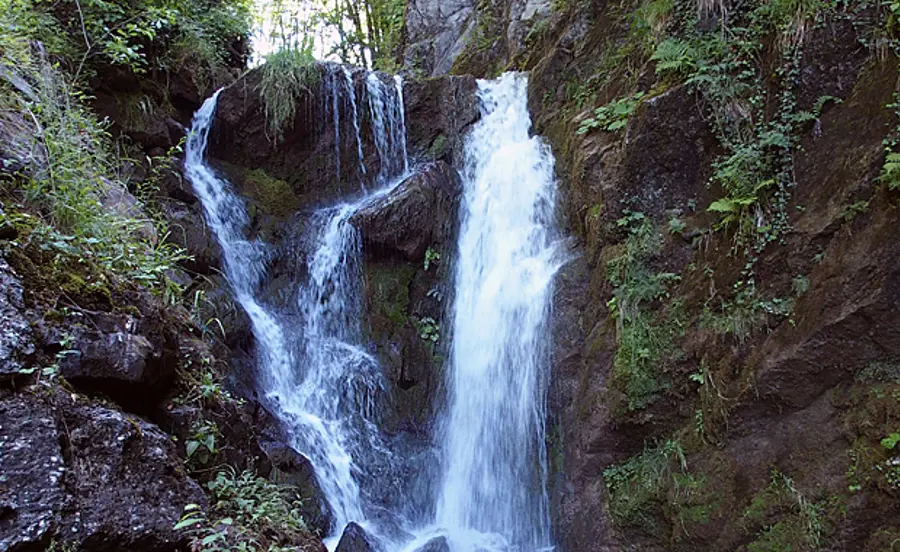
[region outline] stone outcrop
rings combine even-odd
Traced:
[[[394,190],[364,206],[351,217],[350,222],[359,229],[366,247],[394,251],[414,262],[425,258],[426,249],[433,244],[448,242],[454,225],[457,204],[461,190],[460,178],[457,172],[444,162],[436,162],[417,168],[415,173],[397,186]]]
[[[151,551],[168,551],[176,547],[182,538],[172,530],[187,503],[205,504],[205,498],[199,486],[185,474],[170,437],[150,423],[96,403],[82,396],[51,388],[0,396],[0,464],[6,492],[0,495],[0,543],[4,550],[44,550],[53,541],[77,542],[81,550],[137,549]]]
[[[368,534],[362,527],[355,523],[351,522],[345,528],[337,546],[336,552],[376,552],[379,550],[373,537]]]

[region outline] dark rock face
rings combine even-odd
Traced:
[[[287,124],[281,141],[268,135],[264,106],[259,89],[262,79],[260,70],[253,71],[221,93],[210,137],[209,154],[211,159],[222,162],[219,167],[237,189],[244,192],[248,171],[261,170],[270,178],[285,182],[296,198],[296,206],[306,206],[333,199],[341,193],[343,184],[350,191],[358,190],[361,177],[357,163],[349,163],[349,145],[347,149],[347,162],[343,163],[339,182],[336,173],[334,134],[327,112],[326,79],[327,66],[318,67],[320,76],[317,83],[298,103],[295,118]],[[344,115],[341,126],[342,143],[346,138],[347,144],[354,140],[351,118]],[[358,70],[353,78],[358,98],[362,97],[364,74]],[[364,145],[366,154],[370,154],[375,147],[368,139]],[[360,101],[361,118],[364,106]],[[360,130],[366,136],[366,127]]]
[[[404,90],[404,99],[407,121],[407,133],[408,147],[411,157],[422,160],[442,160],[456,167],[461,167],[463,140],[467,131],[480,117],[480,113],[477,96],[477,82],[472,76],[444,76],[421,80],[412,79],[406,83]]]
[[[100,391],[108,394],[127,407],[151,404],[165,393],[173,377],[176,363],[173,352],[178,349],[172,337],[149,326],[152,321],[124,314],[120,315],[95,316],[96,329],[74,328],[64,339],[71,341],[70,350],[64,351],[60,364],[60,373],[74,385],[87,390]]]
[[[105,551],[132,549],[166,551],[174,549],[180,541],[172,528],[181,516],[184,505],[191,503],[204,504],[205,499],[201,490],[184,472],[170,438],[151,424],[58,389],[49,389],[38,395],[27,392],[0,397],[0,440],[4,453],[0,458],[6,491],[0,500],[0,542],[5,550],[42,550],[53,540],[79,543],[79,549]]]
[[[461,191],[461,182],[458,173],[444,162],[436,162],[422,167],[390,193],[361,209],[349,221],[360,230],[363,240],[367,247],[396,251],[413,261],[423,259],[427,248],[434,243],[444,242],[449,236],[456,213],[457,200]]]
[[[787,210],[791,226],[782,243],[767,245],[753,267],[758,297],[791,301],[790,316],[764,316],[742,337],[712,330],[704,321],[710,304],[734,300],[731,290],[748,259],[735,249],[732,233],[713,229],[718,219],[704,209],[725,193],[707,184],[714,163],[722,153],[702,95],[678,85],[642,101],[621,132],[575,132],[591,106],[575,106],[566,83],[595,74],[594,61],[609,48],[603,40],[627,34],[602,2],[591,8],[573,7],[565,31],[533,51],[542,57],[531,75],[529,103],[537,132],[547,136],[556,155],[568,231],[577,238],[576,259],[560,272],[553,301],[553,372],[548,429],[552,516],[560,548],[571,552],[629,550],[738,550],[760,540],[765,527],[749,526],[747,513],[766,491],[773,469],[791,476],[796,494],[814,502],[831,496],[846,508],[821,544],[827,549],[876,551],[885,546],[887,535],[896,536],[897,488],[867,482],[848,492],[861,455],[870,454],[885,466],[897,456],[877,443],[900,421],[900,409],[885,393],[898,393],[900,348],[896,238],[888,228],[897,223],[896,194],[877,181],[884,162],[881,129],[897,125],[883,107],[893,93],[896,63],[875,60],[860,44],[853,24],[839,17],[817,30],[804,42],[795,95],[801,109],[809,109],[826,94],[843,99],[796,132],[802,146],[794,153],[792,169],[796,185]],[[626,209],[642,213],[659,229],[661,250],[647,261],[651,272],[680,274],[681,280],[667,291],[672,297],[643,307],[645,314],[665,319],[674,303],[685,309],[676,340],[676,356],[653,371],[668,387],[654,404],[637,412],[623,412],[620,390],[614,386],[622,334],[607,304],[615,291],[606,273],[607,263],[622,254],[626,238],[616,224]],[[683,447],[690,477],[702,482],[685,504],[670,487],[646,506],[652,521],[624,521],[612,514],[604,469],[640,457],[645,446],[675,438]],[[598,106],[631,93],[616,81],[596,90]],[[649,71],[636,75],[638,90],[652,90],[655,76]],[[674,216],[688,226],[680,236],[665,229]],[[709,369],[710,378],[698,387],[688,376]],[[865,212],[848,218],[848,206],[864,204]],[[769,512],[764,522],[769,527],[786,515]],[[698,521],[685,515],[691,507],[704,512]],[[801,280],[803,291],[797,292],[791,280]]]
[[[208,275],[212,273],[214,269],[218,267],[220,254],[219,247],[211,231],[206,225],[198,205],[190,205],[174,200],[170,200],[163,203],[163,208],[169,227],[167,241],[184,249],[191,258],[183,263],[186,269],[198,274]]]
[[[50,541],[58,526],[60,513],[69,500],[64,485],[66,470],[59,440],[59,433],[53,411],[45,404],[20,396],[5,396],[0,399],[0,448],[4,452],[0,457],[0,468],[3,492],[0,496],[0,549],[14,551],[43,550]]]
[[[25,359],[34,352],[34,347],[30,325],[23,314],[23,290],[22,285],[15,273],[2,257],[0,257],[0,379],[12,378],[16,377],[21,369],[25,367]]]
[[[376,552],[380,549],[376,545],[374,538],[369,535],[364,529],[355,523],[351,522],[344,530],[335,552]]]

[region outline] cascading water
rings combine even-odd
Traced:
[[[335,535],[325,541],[333,548],[344,526],[351,521],[359,522],[387,542],[392,539],[375,524],[365,522],[378,494],[377,489],[362,489],[358,481],[375,466],[391,465],[391,454],[377,426],[377,406],[385,390],[385,381],[377,361],[363,348],[360,301],[360,237],[347,219],[362,206],[391,190],[390,182],[398,183],[407,164],[404,129],[398,129],[403,98],[398,84],[396,89],[377,80],[366,85],[376,97],[368,99],[373,119],[380,118],[380,124],[372,125],[375,143],[388,145],[379,152],[382,168],[378,179],[388,185],[356,202],[324,208],[313,216],[311,225],[317,233],[307,262],[309,279],[299,290],[295,312],[303,322],[301,328],[285,327],[278,310],[258,300],[259,288],[266,275],[266,245],[244,239],[250,221],[244,204],[227,181],[221,178],[203,161],[219,93],[209,98],[195,115],[187,146],[185,170],[203,204],[206,218],[222,248],[224,269],[237,301],[249,315],[256,340],[261,384],[266,396],[292,434],[292,445],[310,460],[333,514]],[[340,153],[339,113],[340,89],[333,81],[331,104],[337,152]],[[359,129],[355,97],[349,72],[342,70],[353,112],[353,129]],[[361,160],[361,139],[357,132],[356,140]]]
[[[545,399],[548,373],[546,328],[553,277],[561,261],[554,231],[554,181],[550,150],[529,133],[525,76],[509,74],[494,82],[478,82],[483,116],[467,139],[461,233],[459,237],[447,406],[436,437],[442,472],[439,481],[412,482],[401,477],[399,466],[409,461],[379,429],[380,408],[388,388],[380,366],[364,345],[361,326],[361,237],[348,220],[360,207],[390,191],[408,170],[402,84],[398,77],[390,84],[370,73],[365,85],[373,138],[379,157],[378,190],[352,203],[323,208],[311,217],[312,239],[306,262],[308,277],[299,288],[296,304],[276,308],[258,299],[266,273],[267,245],[244,238],[250,222],[245,206],[226,180],[219,178],[203,160],[219,92],[207,100],[195,116],[187,147],[185,171],[201,200],[207,220],[222,248],[224,269],[237,301],[248,312],[257,344],[259,371],[264,394],[290,431],[294,448],[309,458],[335,519],[327,545],[333,550],[347,522],[358,522],[379,538],[385,550],[413,550],[436,534],[445,536],[453,552],[536,551],[552,548],[548,526],[544,439]],[[356,100],[350,73],[344,68],[329,81],[337,156],[340,152],[340,107],[349,101],[362,177],[365,173]],[[287,314],[301,323],[285,323]]]
[[[208,226],[212,229],[222,250],[222,258],[226,276],[237,301],[248,314],[254,336],[259,344],[260,357],[259,362],[271,371],[287,371],[293,362],[289,352],[284,345],[284,334],[277,320],[255,297],[266,272],[265,251],[263,244],[246,240],[244,236],[250,221],[244,203],[234,192],[229,182],[218,177],[204,161],[203,157],[207,146],[209,133],[220,92],[216,92],[213,96],[207,99],[195,115],[186,144],[185,172],[201,201]]]
[[[437,504],[437,525],[447,530],[453,550],[513,550],[532,551],[552,548],[549,531],[544,438],[546,389],[548,384],[548,319],[553,278],[562,261],[555,230],[555,184],[551,151],[536,137],[529,137],[530,123],[527,107],[527,77],[508,73],[495,82],[478,81],[483,116],[466,141],[462,223],[458,249],[448,405],[441,431],[444,472]]]
[[[404,173],[408,167],[408,158],[406,150],[405,120],[403,104],[402,81],[399,77],[395,77],[394,86],[387,86],[376,73],[370,73],[366,79],[366,87],[376,148],[379,155],[380,167],[378,175],[378,182],[383,184],[392,176]]]

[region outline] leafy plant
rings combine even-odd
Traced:
[[[629,118],[634,112],[645,95],[643,92],[639,92],[630,97],[618,99],[594,110],[593,116],[582,121],[577,131],[578,134],[585,134],[597,128],[607,132],[614,132],[623,128],[626,126]]]
[[[431,247],[428,247],[425,254],[424,265],[424,270],[427,272],[432,264],[440,260],[441,258],[441,253]]]
[[[212,498],[210,512],[205,514],[197,504],[190,504],[185,507],[183,516],[175,526],[175,530],[184,532],[191,540],[191,549],[198,552],[247,552],[259,550],[278,551],[299,551],[305,549],[297,544],[309,538],[309,530],[300,513],[301,503],[290,489],[270,482],[249,471],[239,473],[229,468],[220,472],[207,485]]]
[[[269,140],[278,143],[283,137],[283,132],[291,126],[299,104],[304,97],[313,95],[312,88],[318,84],[321,75],[319,66],[315,62],[310,50],[285,49],[268,56],[262,68],[261,79],[258,89],[263,102]]]
[[[440,326],[432,317],[424,317],[417,320],[417,326],[419,337],[423,340],[430,343],[436,343],[440,338]]]
[[[191,427],[191,435],[187,440],[185,444],[186,450],[186,455],[189,463],[197,465],[206,465],[218,452],[216,445],[216,440],[219,435],[219,431],[217,425],[213,422],[201,419],[194,422]]]

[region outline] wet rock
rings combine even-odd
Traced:
[[[0,379],[18,376],[20,370],[25,367],[25,359],[35,352],[31,328],[23,313],[23,287],[16,274],[1,256],[0,259]]]
[[[448,237],[455,217],[457,199],[461,191],[461,181],[457,172],[444,162],[435,162],[427,165],[399,185],[394,191],[360,209],[349,221],[360,230],[364,243],[373,248],[398,252],[411,260],[423,259],[426,251],[431,244],[442,241]]]
[[[441,537],[436,537],[430,540],[423,546],[417,549],[416,552],[450,552],[449,544],[446,537],[440,536]]]
[[[380,549],[375,545],[375,539],[356,523],[351,522],[346,527],[337,546],[335,552],[376,552]]]
[[[181,540],[172,529],[188,503],[205,504],[202,489],[185,474],[170,438],[155,426],[145,421],[88,401],[69,392],[51,386],[37,394],[30,392],[0,396],[0,489],[0,550],[44,550],[51,541],[75,544],[81,550],[111,550],[172,551]]]
[[[58,525],[58,516],[68,501],[64,484],[65,471],[56,420],[49,406],[39,401],[29,400],[29,396],[7,396],[0,397],[0,497],[0,550],[43,550],[49,542]]]
[[[63,343],[59,363],[60,373],[75,386],[85,390],[105,393],[127,408],[140,409],[159,398],[166,392],[173,377],[176,362],[171,352],[177,347],[167,342],[164,334],[145,327],[147,322],[129,315],[104,314],[95,316],[93,329],[72,327],[55,341]]]

